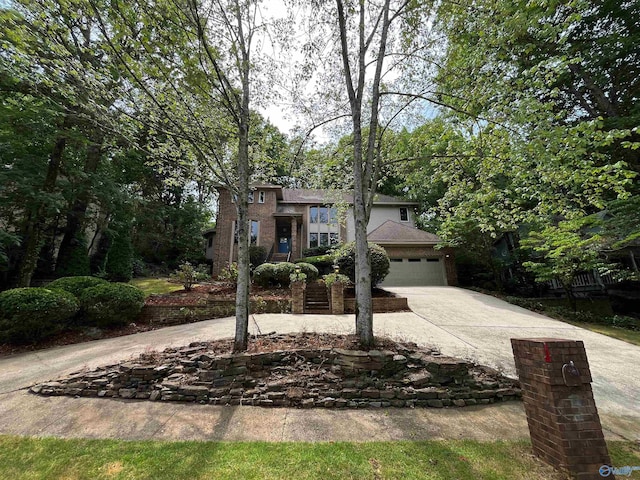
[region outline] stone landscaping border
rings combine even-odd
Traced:
[[[194,343],[187,347],[143,355],[136,361],[75,373],[57,381],[33,386],[29,391],[43,395],[60,395],[191,402],[218,405],[243,405],[312,408],[441,407],[485,404],[521,398],[521,393],[518,382],[503,376],[494,370],[459,359],[440,356],[434,351],[418,348],[408,348],[399,344],[394,350],[348,350],[336,348],[298,349],[271,352],[215,355],[206,343]]]

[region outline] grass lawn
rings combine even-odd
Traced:
[[[640,331],[635,331],[627,329],[611,326],[590,323],[562,320],[573,325],[602,334],[640,346]]]
[[[125,441],[109,440],[66,440],[47,438],[43,439],[6,436],[0,436],[0,478],[23,479],[237,479],[441,479],[475,480],[480,479],[565,479],[560,474],[533,456],[528,442],[503,442],[487,443],[467,441],[380,442],[360,443],[244,443]],[[640,465],[640,447],[630,442],[613,442],[608,445],[615,467]],[[640,472],[634,472],[630,478],[640,478]]]
[[[165,278],[134,278],[129,283],[139,288],[148,296],[152,294],[163,294],[181,290],[185,287],[178,283],[171,283]]]

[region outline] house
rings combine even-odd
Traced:
[[[355,227],[352,195],[325,190],[299,189],[289,189],[274,185],[253,185],[249,197],[249,210],[251,243],[266,248],[268,261],[293,261],[303,257],[303,249],[347,242],[355,240]],[[391,260],[390,273],[382,285],[389,286],[412,285],[453,285],[457,283],[452,250],[434,248],[441,240],[435,235],[415,228],[414,210],[416,203],[385,195],[377,195],[373,203],[368,229],[369,241],[379,244],[387,250]],[[215,237],[211,236],[213,259],[213,274],[217,275],[227,264],[237,260],[236,210],[231,193],[225,187],[218,187],[219,201]]]

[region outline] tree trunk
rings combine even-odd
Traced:
[[[45,221],[44,217],[47,205],[44,201],[39,201],[29,214],[24,231],[24,236],[26,240],[18,275],[17,284],[18,287],[26,287],[30,286],[32,277],[36,267],[41,246],[42,237],[42,233]],[[50,158],[47,169],[47,173],[42,190],[45,193],[50,193],[54,191],[66,143],[66,137],[63,133],[55,142]]]
[[[78,239],[83,233],[85,222],[86,213],[90,199],[91,183],[91,177],[97,170],[102,154],[102,149],[103,135],[98,133],[94,141],[88,147],[85,161],[84,172],[86,175],[86,180],[84,180],[77,197],[73,202],[66,216],[66,224],[56,264],[56,271],[61,266],[65,266],[74,249],[77,245]]]

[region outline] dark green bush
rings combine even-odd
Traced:
[[[133,248],[130,236],[127,232],[123,231],[114,236],[113,243],[109,249],[105,266],[106,275],[109,280],[113,282],[126,282],[130,281],[133,275]]]
[[[322,275],[330,273],[333,271],[334,256],[329,254],[324,255],[313,257],[307,257],[299,259],[295,261],[296,264],[303,263],[307,263],[315,266]]]
[[[80,298],[81,306],[83,310],[84,320],[85,324],[102,328],[107,327],[125,325],[133,321],[140,312],[144,302],[144,293],[139,289],[131,285],[120,283],[109,283],[84,290]]]
[[[77,276],[85,276],[90,274],[90,261],[88,255],[88,247],[86,241],[82,235],[81,237],[73,239],[69,245],[63,251],[61,250],[58,256],[56,266],[56,276],[66,277]]]
[[[317,268],[313,265],[308,263],[301,262],[295,264],[296,267],[300,267],[302,273],[304,273],[308,282],[316,280],[319,276],[319,272]]]
[[[74,295],[64,290],[44,288],[19,288],[0,292],[0,342],[23,343],[33,343],[52,335],[63,328],[78,311],[79,307],[78,302]]]
[[[371,263],[371,282],[372,288],[382,282],[389,272],[390,264],[389,258],[385,250],[377,244],[369,243],[369,252]],[[339,249],[336,253],[335,262],[340,268],[340,273],[348,276],[351,281],[355,283],[355,264],[356,266],[355,253],[356,249],[355,242],[349,242]]]
[[[85,289],[108,283],[106,280],[90,276],[74,276],[70,277],[65,277],[55,280],[47,285],[47,288],[52,289],[59,289],[64,290],[72,294],[76,297],[79,298],[81,294]]]
[[[251,245],[249,249],[250,264],[255,268],[265,263],[267,256],[267,252],[265,247],[261,246]]]
[[[311,257],[320,256],[333,253],[333,252],[338,250],[343,244],[333,244],[331,245],[325,245],[303,249],[302,253],[304,257]]]
[[[255,268],[253,275],[253,281],[257,284],[261,286],[266,288],[272,283],[275,276],[275,265],[270,263],[264,263]]]

